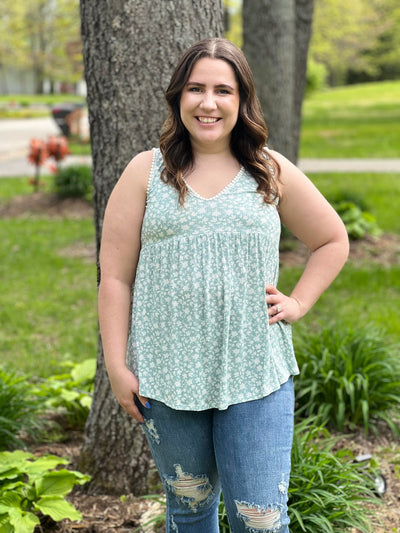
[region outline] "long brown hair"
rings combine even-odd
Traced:
[[[254,177],[258,184],[257,191],[262,194],[266,203],[272,203],[279,197],[276,182],[279,178],[279,165],[272,157],[266,154],[265,149],[268,133],[259,102],[255,92],[253,76],[247,61],[242,51],[229,41],[221,38],[204,39],[190,47],[180,59],[173,73],[165,95],[169,110],[169,115],[164,123],[160,139],[160,148],[165,165],[161,175],[164,182],[169,183],[179,191],[179,202],[182,206],[187,192],[187,187],[183,178],[183,173],[193,165],[193,153],[189,134],[182,122],[180,114],[180,101],[181,95],[196,62],[205,57],[223,60],[230,64],[234,71],[238,82],[240,99],[238,119],[232,131],[230,143],[231,150],[240,164]]]

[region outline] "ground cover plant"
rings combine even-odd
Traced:
[[[296,393],[297,415],[304,417],[316,417],[318,422],[339,431],[354,430],[362,426],[367,436],[371,430],[378,434],[378,422],[385,422],[396,438],[400,437],[399,421],[395,418],[400,416],[400,361],[398,357],[400,345],[390,344],[384,331],[379,331],[371,324],[363,326],[334,322],[314,332],[303,330],[302,335],[297,335],[295,345],[296,356],[301,370],[300,376],[296,380]]]
[[[314,93],[304,100],[300,152],[301,157],[355,158],[400,157],[400,81],[385,81],[387,82],[371,83],[326,89]]]
[[[89,481],[90,477],[75,471],[55,468],[59,466],[68,464],[68,459],[48,455],[37,458],[33,454],[19,450],[12,452],[0,452],[0,531],[7,533],[33,533],[36,526],[40,526],[41,522],[39,517],[49,517],[55,522],[68,518],[72,520],[78,520],[83,516],[71,503],[66,501],[65,497],[75,485],[81,485]]]

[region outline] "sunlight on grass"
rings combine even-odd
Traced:
[[[304,101],[300,153],[301,157],[347,157],[351,158],[364,157],[400,157],[400,81],[391,81],[387,82],[371,83],[328,89],[314,94]]]

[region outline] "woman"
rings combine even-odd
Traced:
[[[167,532],[218,533],[218,506],[221,486],[232,532],[288,532],[287,500],[293,427],[293,376],[299,373],[292,347],[290,324],[303,317],[340,271],[348,255],[348,237],[340,218],[303,173],[277,152],[266,149],[267,131],[255,93],[252,75],[242,52],[225,39],[208,39],[193,45],[181,58],[173,74],[166,95],[170,111],[160,139],[160,148],[139,154],[129,163],[110,197],[104,220],[100,259],[99,318],[106,365],[113,392],[123,408],[143,426],[167,495]],[[305,270],[289,296],[277,290],[279,237],[281,221],[311,250]],[[133,287],[131,327],[129,314]]]

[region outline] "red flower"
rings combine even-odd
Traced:
[[[46,160],[49,156],[48,152],[46,148],[46,144],[42,141],[37,139],[32,139],[30,142],[30,151],[28,155],[28,161],[37,166],[43,165]]]
[[[66,137],[62,137],[50,136],[47,142],[46,148],[50,156],[54,158],[58,162],[64,159],[66,155],[70,153]]]

